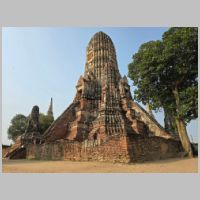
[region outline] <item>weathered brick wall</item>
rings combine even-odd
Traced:
[[[139,162],[155,160],[156,160],[179,157],[181,156],[183,151],[182,146],[180,142],[173,139],[167,139],[160,137],[146,137],[139,135],[132,135],[127,138],[127,140],[128,146],[127,146],[131,161],[134,162]]]
[[[155,160],[176,157],[180,156],[180,153],[182,150],[180,143],[176,141],[170,139],[166,139],[158,137],[143,137],[140,135],[134,135],[129,137],[123,136],[113,136],[107,141],[101,144],[97,141],[73,142],[65,141],[54,143],[38,145],[27,145],[27,158],[31,158],[49,160],[62,160],[85,161],[91,160],[94,161],[120,162],[126,163],[131,162],[141,162],[151,160]]]
[[[29,144],[26,146],[27,154],[27,158],[30,159],[34,159],[51,160],[61,160],[63,159],[64,149],[64,143],[51,143],[47,144]]]
[[[129,162],[129,157],[127,149],[127,141],[126,137],[112,137],[112,139],[101,144],[96,140],[95,141],[75,142],[66,141],[39,145],[29,144],[27,147],[27,158],[31,159],[58,160],[64,160],[83,161],[94,160],[99,161],[122,162]]]
[[[2,145],[2,159],[10,150],[10,146],[4,145]]]
[[[93,141],[87,141],[80,143],[74,143],[76,144],[71,143],[67,143],[65,146],[64,155],[64,159],[68,160],[85,160],[83,161],[92,160],[100,161],[121,162],[129,162],[129,155],[127,149],[127,141],[126,137],[117,137],[113,136],[112,139],[109,140],[99,145],[97,140]]]
[[[21,149],[16,149],[9,157],[9,159],[25,159],[26,157],[26,148],[19,148]]]

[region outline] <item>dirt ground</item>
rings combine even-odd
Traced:
[[[149,162],[137,164],[126,164],[114,163],[92,162],[82,162],[74,161],[76,162],[68,161],[49,161],[27,160],[2,160],[2,171],[5,173],[198,173],[198,158],[193,158],[191,159],[174,159],[164,160],[153,162]]]

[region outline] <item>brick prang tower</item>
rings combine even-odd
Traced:
[[[49,142],[61,139],[80,141],[89,140],[95,140],[106,141],[110,136],[117,135],[122,135],[141,134],[145,136],[158,136],[166,138],[173,137],[167,133],[155,119],[132,99],[128,82],[126,76],[122,77],[119,72],[117,61],[115,48],[111,39],[109,36],[102,32],[97,32],[91,39],[87,47],[85,70],[84,75],[80,77],[76,86],[77,91],[74,99],[71,105],[54,122],[44,134],[45,141]]]

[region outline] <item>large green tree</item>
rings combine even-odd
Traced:
[[[192,156],[192,150],[186,129],[186,125],[189,121],[198,117],[198,73],[198,28],[171,28],[163,34],[162,40],[148,42],[141,45],[138,52],[134,54],[132,63],[129,64],[129,77],[133,80],[133,84],[138,87],[134,92],[134,98],[142,103],[150,105],[152,109],[157,110],[162,107],[168,115],[170,114],[174,122],[184,149],[188,156]]]
[[[9,127],[7,132],[8,134],[8,139],[11,139],[14,143],[17,138],[17,137],[21,135],[25,132],[26,128],[27,121],[27,117],[21,114],[18,114],[16,115],[12,118],[11,123]]]

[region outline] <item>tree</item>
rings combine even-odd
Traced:
[[[8,139],[11,139],[14,143],[15,141],[16,140],[18,136],[22,135],[25,131],[26,129],[27,119],[24,115],[20,114],[18,114],[14,116],[11,121],[11,125],[9,127],[7,132],[8,134]]]
[[[140,47],[138,52],[133,57],[133,62],[129,64],[129,76],[133,81],[133,83],[137,88],[134,93],[134,98],[142,103],[150,105],[152,109],[157,110],[160,108],[164,108],[168,115],[170,114],[175,120],[176,127],[183,147],[188,156],[192,156],[192,150],[186,129],[186,125],[189,121],[198,117],[198,96],[197,98],[198,83],[198,28],[171,28],[163,34],[162,40],[158,41],[152,41],[145,43]]]
[[[54,120],[53,116],[45,115],[42,113],[41,112],[39,118],[41,133],[43,134],[48,128],[50,126]]]
[[[165,130],[166,130],[172,134],[175,138],[178,138],[178,134],[177,129],[175,122],[175,119],[172,114],[168,112],[165,110],[164,111],[164,126]]]
[[[21,114],[18,114],[12,118],[11,123],[11,124],[8,129],[7,134],[8,132],[8,139],[11,139],[14,143],[19,135],[20,136],[25,133],[25,131],[27,127],[28,120],[30,116],[27,117]],[[53,116],[44,115],[43,113],[40,113],[39,120],[40,126],[40,130],[41,134],[43,134],[51,124],[54,121]]]

